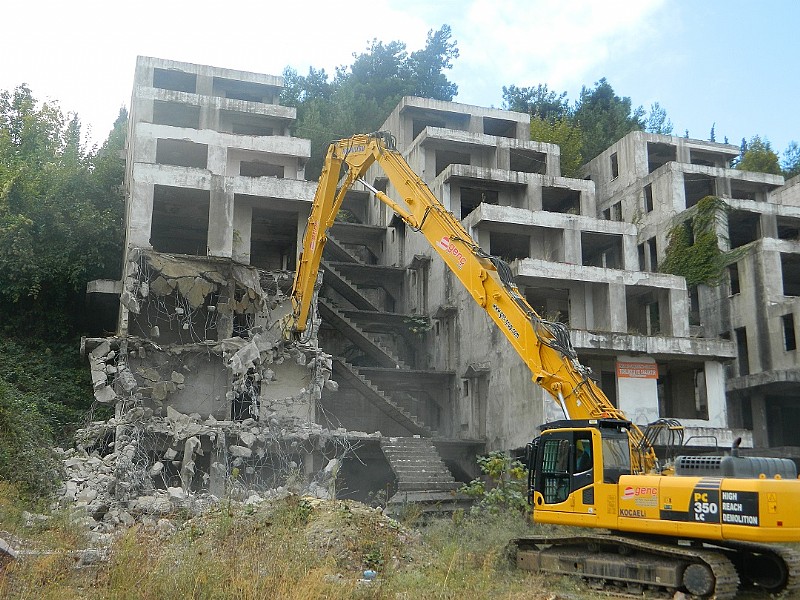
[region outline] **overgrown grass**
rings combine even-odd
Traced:
[[[70,551],[82,546],[82,541],[66,528],[69,518],[56,516],[34,531],[21,523],[19,499],[8,485],[0,488],[0,529],[15,528],[18,536],[34,540],[33,546],[58,550],[52,553],[20,560],[0,575],[0,597],[12,599],[29,598],[143,600],[305,598],[435,599],[496,597],[541,599],[582,598],[576,583],[560,578],[546,577],[516,570],[507,551],[508,540],[536,531],[516,513],[475,516],[459,514],[428,523],[416,533],[390,521],[362,504],[339,502],[314,503],[296,497],[256,508],[223,504],[210,514],[179,522],[174,533],[158,534],[156,528],[132,527],[115,539],[108,562],[77,569]],[[366,567],[378,571],[378,579],[370,584],[357,581]]]

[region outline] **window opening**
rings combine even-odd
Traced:
[[[617,179],[619,175],[619,165],[617,153],[612,153],[610,158],[611,170],[611,180]]]
[[[794,323],[793,312],[782,316],[782,320],[784,339],[784,346],[786,351],[791,351],[796,350],[797,346],[796,341]]]

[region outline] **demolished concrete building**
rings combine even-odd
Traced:
[[[360,499],[449,501],[458,485],[476,475],[475,454],[523,448],[540,424],[562,416],[548,395],[532,383],[527,367],[422,239],[365,190],[350,191],[325,247],[313,337],[305,345],[284,344],[279,327],[316,185],[303,179],[311,142],[289,135],[295,109],[278,105],[282,79],[271,76],[143,57],[137,60],[128,136],[125,272],[122,282],[90,284],[91,291],[108,291],[120,299],[119,317],[114,337],[84,340],[98,402],[114,405],[115,417],[84,430],[82,442],[110,472],[102,484],[114,498],[151,505],[201,490],[219,497],[293,485]],[[593,369],[610,400],[641,425],[662,417],[682,419],[699,445],[729,444],[736,436],[753,446],[748,419],[732,407],[730,379],[726,401],[726,367],[737,359],[737,344],[709,324],[701,335],[694,319],[695,295],[682,277],[656,272],[666,222],[680,211],[668,207],[643,220],[631,203],[654,197],[691,171],[678,189],[695,195],[696,178],[710,168],[771,195],[775,204],[796,206],[796,193],[778,191],[782,179],[728,173],[732,147],[633,133],[585,167],[587,179],[561,177],[559,146],[530,140],[528,114],[410,97],[403,99],[383,124],[408,162],[485,250],[507,260],[525,297],[544,317],[566,323],[582,362]],[[656,168],[620,159],[630,144],[646,145]],[[68,491],[101,518],[104,501],[78,485]],[[794,208],[762,210],[784,231]],[[384,174],[373,168],[368,178],[377,189],[393,192]],[[727,314],[711,299],[720,292],[708,288],[706,307],[715,315]],[[673,144],[680,152],[656,165],[663,146]],[[679,161],[686,151],[713,165]],[[616,171],[606,174],[604,165],[616,151]],[[758,199],[742,200],[752,209]]]

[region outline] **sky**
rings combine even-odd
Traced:
[[[0,90],[11,90],[25,81],[39,100],[57,100],[64,111],[77,113],[90,143],[103,143],[122,105],[129,106],[136,55],[142,55],[278,75],[288,65],[304,75],[310,66],[334,74],[336,66],[347,65],[374,40],[404,42],[409,52],[424,47],[427,31],[449,24],[460,53],[447,77],[459,86],[456,102],[501,108],[503,85],[534,86],[542,82],[575,102],[581,89],[605,76],[616,92],[648,110],[655,101],[665,108],[677,134],[708,140],[713,124],[717,141],[736,144],[755,135],[767,138],[780,156],[792,140],[800,142],[800,69],[800,3],[795,0],[556,0],[371,0],[364,4],[309,0],[300,3],[269,0],[139,0],[125,3],[113,0],[29,0],[3,3],[0,42]]]

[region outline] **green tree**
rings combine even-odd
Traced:
[[[519,88],[513,85],[502,87],[503,102],[503,109],[526,113],[551,123],[570,117],[569,103],[566,92],[559,93],[549,90],[547,84],[539,84],[535,87],[525,87]]]
[[[549,121],[533,115],[530,124],[531,140],[557,144],[560,148],[560,155],[561,175],[567,177],[574,177],[578,175],[578,170],[583,163],[581,152],[583,141],[583,135],[581,129],[566,116],[558,118],[553,121]]]
[[[647,117],[644,128],[647,132],[656,134],[671,135],[673,131],[673,124],[667,117],[666,111],[657,101],[651,105],[650,112]],[[713,126],[712,128],[712,137],[713,135]]]
[[[0,326],[6,333],[63,337],[76,331],[80,322],[86,283],[93,278],[118,277],[121,253],[123,201],[121,187],[125,161],[120,155],[124,142],[126,114],[122,113],[107,141],[98,152],[89,151],[81,144],[79,119],[74,115],[66,118],[56,103],[38,103],[27,85],[22,85],[12,92],[0,92],[0,311],[6,316]]]
[[[770,142],[765,138],[763,141],[757,134],[745,145],[743,139],[743,148],[747,147],[735,168],[740,170],[776,174],[781,174],[781,170],[777,154],[773,151]]]
[[[796,141],[792,141],[784,152],[783,155],[784,159],[782,162],[783,175],[787,179],[800,175],[800,146]]]
[[[601,78],[591,90],[583,86],[573,114],[583,132],[583,144],[582,153],[584,160],[590,160],[628,133],[632,131],[644,129],[643,119],[645,112],[641,106],[633,110],[630,97],[617,97],[612,87],[605,78]]]
[[[311,157],[306,166],[306,178],[315,180],[319,175],[325,151],[331,141],[352,135],[377,130],[403,95],[414,95],[449,101],[455,97],[458,87],[447,79],[445,71],[451,68],[458,55],[457,43],[451,39],[451,28],[444,24],[438,31],[429,30],[425,47],[408,54],[405,43],[398,41],[386,43],[373,38],[364,52],[355,54],[351,65],[337,67],[335,75],[331,81],[324,70],[310,69],[308,76],[301,76],[291,68],[284,69],[285,87],[281,99],[284,104],[297,107],[297,119],[293,130],[293,134],[311,139]]]

